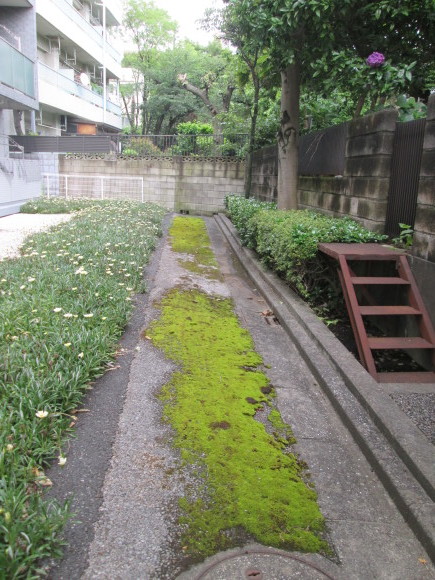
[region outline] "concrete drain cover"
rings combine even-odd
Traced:
[[[203,564],[190,571],[186,577],[184,573],[178,578],[188,578],[192,580],[243,580],[247,579],[262,580],[287,580],[291,579],[310,580],[333,580],[334,576],[323,568],[331,569],[336,565],[317,555],[298,555],[267,548],[258,548],[240,551],[231,551],[226,554],[221,554],[211,558]],[[316,560],[312,562],[307,559]]]

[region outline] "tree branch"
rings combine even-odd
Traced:
[[[209,110],[212,116],[217,116],[219,113],[218,109],[211,103],[208,97],[206,92],[191,84],[187,79],[187,74],[179,74],[178,79],[184,89],[201,99],[206,106]]]

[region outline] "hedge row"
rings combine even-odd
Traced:
[[[293,210],[287,211],[277,210],[275,204],[263,202],[232,195],[226,198],[225,202],[228,213],[244,245],[256,251],[261,261],[279,275],[321,315],[328,315],[335,311],[342,301],[336,273],[336,266],[325,255],[318,251],[318,244],[335,242],[354,243],[378,242],[387,238],[368,230],[350,218],[333,218],[310,210]]]

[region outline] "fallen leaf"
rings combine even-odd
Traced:
[[[146,335],[145,334],[145,339],[149,340],[153,340],[152,339],[150,336]]]
[[[90,409],[82,408],[84,409],[80,409],[76,410],[76,413],[81,413],[90,412]]]
[[[419,558],[418,562],[419,560],[419,564],[420,563],[424,565],[428,564],[427,563],[427,560],[423,558]]]
[[[47,477],[43,479],[42,479],[38,482],[41,486],[45,487],[49,487],[53,485],[52,481],[48,478]]]

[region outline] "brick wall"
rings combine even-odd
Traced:
[[[212,214],[224,210],[224,197],[229,194],[244,194],[244,162],[236,161],[212,160],[192,160],[188,158],[176,157],[172,159],[93,159],[71,158],[60,156],[59,163],[59,174],[68,174],[91,175],[144,177],[144,200],[156,203],[174,211],[183,211],[200,214]]]

